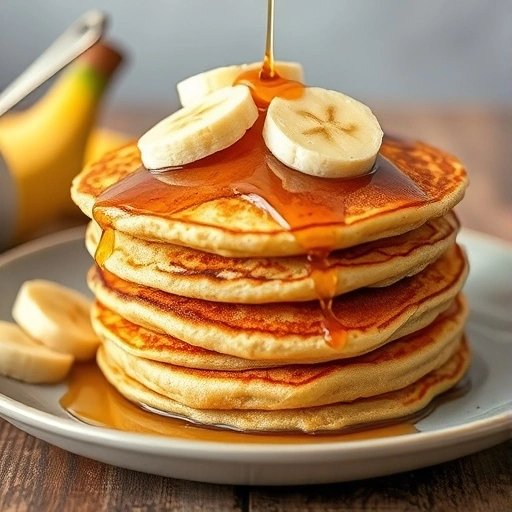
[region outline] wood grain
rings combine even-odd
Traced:
[[[507,442],[485,451],[448,463],[407,473],[357,482],[299,487],[253,488],[203,484],[143,474],[107,465],[68,453],[19,431],[0,419],[0,511],[5,512],[108,512],[123,511],[158,512],[163,510],[209,512],[223,511],[230,512],[326,512],[337,511],[450,512],[457,511],[480,512],[504,512],[512,510],[512,442]]]
[[[432,512],[453,512],[457,511],[480,512],[503,512],[512,510],[512,441],[471,456],[433,467],[392,476],[361,481],[302,488],[258,488],[251,491],[250,510],[256,512],[348,511],[356,511],[379,512],[383,511]]]
[[[146,512],[161,511],[306,512],[354,511],[433,512],[512,512],[512,442],[505,443],[480,453],[455,461],[407,473],[364,481],[307,487],[255,488],[211,485],[176,480],[143,474],[110,466],[68,453],[24,433],[0,419],[0,512],[106,512],[129,511]],[[467,165],[471,183],[467,196],[458,209],[465,226],[512,240],[512,143],[512,109],[502,110],[481,108],[451,109],[394,108],[387,106],[375,110],[386,131],[405,136],[410,135],[439,146],[459,156]],[[139,135],[153,123],[168,113],[158,109],[149,109],[139,112],[132,110],[128,113],[112,112],[106,121],[106,125]]]
[[[5,512],[106,512],[123,511],[156,512],[167,510],[178,512],[196,512],[241,511],[243,499],[233,487],[196,483],[144,474],[111,466],[71,454],[21,432],[4,421],[0,419],[0,511]]]

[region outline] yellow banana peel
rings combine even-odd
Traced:
[[[28,233],[70,209],[69,187],[73,178],[82,168],[89,138],[103,94],[114,71],[121,61],[121,54],[102,43],[97,43],[66,69],[43,98],[26,111],[0,117],[0,151],[16,185],[16,196],[15,242],[21,241]]]

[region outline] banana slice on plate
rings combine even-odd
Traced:
[[[276,158],[289,167],[310,175],[329,178],[355,177],[370,172],[375,162],[382,140],[383,133],[378,121],[369,108],[356,100],[337,91],[311,87],[305,89],[298,99],[274,98],[269,106],[263,130],[263,137],[268,148]]]
[[[138,142],[142,162],[147,169],[155,170],[183,165],[193,162],[217,152],[230,146],[240,139],[255,122],[258,116],[258,110],[252,98],[249,88],[243,85],[220,89],[206,96],[191,106],[185,107],[160,122],[143,135]]]
[[[17,324],[30,336],[52,350],[64,354],[70,354],[80,361],[90,360],[94,357],[100,342],[91,325],[90,316],[91,303],[85,296],[78,292],[53,282],[44,280],[33,280],[24,282],[18,293],[13,306],[12,315]]]
[[[190,77],[178,83],[177,86],[178,95],[182,106],[185,107],[194,103],[199,99],[209,94],[214,91],[225,87],[232,86],[236,79],[244,72],[259,69],[263,66],[261,62],[249,64],[235,65],[213,69]],[[275,68],[278,74],[283,78],[300,82],[304,82],[304,74],[301,64],[294,62],[287,62],[279,61],[275,63]]]
[[[70,369],[74,358],[68,354],[57,353],[42,345],[28,336],[18,325],[10,322],[0,321],[0,348],[2,355],[0,359],[0,374],[30,383],[55,383],[64,379]]]

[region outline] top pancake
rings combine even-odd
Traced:
[[[279,219],[281,208],[258,199],[258,194],[243,194],[227,193],[209,201],[194,203],[194,196],[177,181],[187,178],[188,169],[165,173],[166,184],[154,177],[156,189],[145,210],[135,209],[126,203],[121,205],[109,200],[95,208],[95,218],[104,229],[110,227],[140,239],[177,244],[225,256],[240,257],[282,256],[308,253],[302,241],[307,240],[309,249],[328,245],[330,250],[351,247],[365,242],[406,232],[421,225],[430,219],[444,214],[451,209],[462,199],[467,183],[466,171],[457,159],[437,149],[422,143],[385,138],[380,154],[395,165],[388,175],[384,168],[379,169],[360,186],[346,186],[340,183],[340,193],[322,196],[322,201],[318,202],[318,220],[322,210],[332,210],[342,203],[343,219],[333,223],[315,224],[315,219],[292,232]],[[72,198],[91,219],[95,200],[107,189],[110,198],[131,183],[135,191],[147,172],[142,168],[137,147],[132,144],[107,155],[87,168],[73,181]],[[267,161],[258,165],[265,168],[264,173],[282,187],[285,200],[295,202],[308,195],[310,184],[320,187],[332,185],[330,179],[312,178],[282,166],[278,167],[269,152]],[[166,212],[162,198],[178,185],[185,195],[187,206],[176,212]],[[220,152],[214,157],[219,161],[230,156]],[[307,196],[308,201],[317,201],[314,197]],[[202,181],[196,186],[201,189]]]

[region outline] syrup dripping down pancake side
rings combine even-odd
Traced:
[[[265,369],[239,370],[208,370],[180,367],[173,364],[160,363],[131,355],[114,343],[107,341],[102,347],[109,358],[129,376],[153,391],[189,407],[200,409],[244,409],[277,410],[310,407],[340,402],[350,402],[359,398],[379,395],[408,386],[426,374],[442,366],[453,354],[459,344],[467,315],[467,305],[460,296],[447,311],[437,317],[429,326],[362,356],[326,363],[282,366]]]
[[[317,301],[297,303],[277,303],[256,305],[240,304],[226,304],[182,297],[124,281],[94,266],[89,274],[89,286],[99,301],[131,322],[156,331],[163,332],[188,343],[210,350],[248,359],[275,361],[333,359],[352,356],[370,351],[385,343],[425,326],[419,320],[430,322],[443,310],[447,308],[464,284],[468,269],[466,257],[460,247],[454,245],[439,259],[417,275],[402,280],[388,287],[357,290],[334,299],[332,309],[335,315],[341,319],[348,336],[346,345],[338,349],[325,344],[323,313]]]
[[[303,254],[308,251],[296,239],[315,241],[332,232],[333,249],[348,247],[409,231],[430,219],[444,214],[462,199],[467,182],[465,170],[457,159],[432,147],[418,142],[412,143],[386,138],[381,149],[383,167],[372,175],[353,180],[335,180],[336,184],[326,184],[327,179],[309,177],[280,165],[267,151],[253,162],[236,143],[225,151],[242,154],[222,164],[230,156],[223,151],[200,162],[204,166],[171,172],[157,178],[141,169],[136,146],[129,146],[105,156],[102,160],[88,167],[73,181],[72,194],[75,201],[90,218],[94,212],[103,230],[110,227],[138,238],[186,246],[226,256],[243,257],[264,257]],[[232,174],[244,158],[248,159],[240,173]],[[306,206],[297,207],[297,199],[300,195]],[[321,195],[310,194],[312,185]],[[273,203],[273,197],[281,198],[278,204]],[[335,215],[330,213],[331,206],[335,207]],[[263,198],[264,202],[256,201],[255,197]]]
[[[145,241],[115,231],[109,256],[102,261],[102,266],[108,271],[122,279],[182,296],[231,303],[260,303],[314,300],[318,297],[311,274],[311,264],[306,256],[279,258],[229,258],[175,245]],[[444,216],[433,219],[416,229],[399,236],[382,239],[348,249],[336,251],[326,257],[325,267],[316,270],[322,278],[335,280],[333,294],[338,295],[366,286],[387,286],[403,278],[414,275],[436,260],[454,243],[459,226],[453,211]],[[86,231],[86,245],[91,255],[100,254],[98,247],[102,232],[100,227],[92,221]]]

